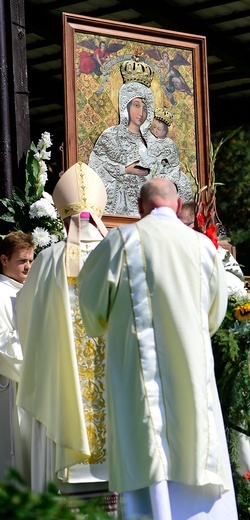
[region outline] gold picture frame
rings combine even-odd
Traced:
[[[151,87],[157,104],[166,106],[173,115],[173,122],[169,136],[177,145],[179,152],[181,169],[188,175],[195,189],[206,185],[209,171],[210,124],[209,115],[206,39],[204,36],[194,35],[102,19],[63,13],[63,57],[65,104],[65,153],[66,169],[79,160],[88,164],[88,159],[98,137],[105,128],[118,124],[118,93],[122,83],[120,68],[122,62],[132,56],[137,55],[154,70],[154,77]],[[108,228],[136,220],[139,216],[115,214],[105,214],[103,219]],[[101,64],[97,62],[100,42],[104,42],[106,53],[105,61]]]

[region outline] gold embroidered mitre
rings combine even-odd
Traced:
[[[63,220],[71,216],[69,227],[67,240],[66,263],[66,267],[68,276],[76,277],[79,273],[80,267],[80,213],[85,212],[90,214],[97,228],[104,237],[107,233],[107,230],[101,219],[107,200],[106,190],[102,180],[94,170],[84,163],[79,162],[70,167],[61,177],[55,187],[52,196],[55,205],[60,215]]]
[[[102,180],[94,170],[84,163],[78,162],[72,166],[62,175],[54,189],[52,196],[55,205],[62,219],[76,215],[77,215],[83,212],[89,212],[91,215],[101,233],[105,235],[107,231],[102,221],[101,220],[107,200],[106,190]]]

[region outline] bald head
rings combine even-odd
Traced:
[[[176,187],[172,182],[165,178],[155,178],[148,181],[143,184],[140,191],[140,195],[138,201],[139,212],[142,218],[149,214],[153,209],[160,207],[168,207],[174,210],[177,215],[179,214],[181,207],[182,202],[178,195]]]

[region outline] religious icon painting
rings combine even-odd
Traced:
[[[104,219],[108,227],[138,219],[137,200],[141,184],[154,176],[166,176],[175,182],[180,173],[187,177],[192,191],[196,190],[198,185],[205,186],[209,168],[209,148],[210,144],[206,50],[206,37],[173,32],[167,30],[63,13],[63,50],[65,89],[65,157],[67,169],[78,160],[87,163],[100,175],[106,186],[108,201]]]

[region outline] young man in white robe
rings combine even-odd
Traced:
[[[208,237],[187,227],[178,219],[181,203],[173,183],[166,179],[154,178],[143,185],[140,192],[139,207],[142,218],[139,222],[112,229],[87,260],[79,274],[79,301],[86,332],[91,335],[107,334],[107,386],[109,470],[109,489],[120,493],[123,500],[122,518],[139,520],[146,515],[155,520],[237,520],[236,504],[222,414],[215,379],[213,357],[210,337],[215,333],[224,318],[227,306],[227,288],[224,270],[214,245]]]
[[[16,405],[16,394],[19,381],[23,357],[17,329],[16,318],[16,295],[22,288],[28,276],[34,256],[34,247],[31,235],[18,231],[14,231],[6,235],[0,242],[0,415],[1,419],[0,434],[0,479],[7,477],[7,470],[13,467],[18,470],[21,476],[25,479],[25,467],[24,446],[21,435],[20,422],[24,423],[24,419],[23,415]]]

